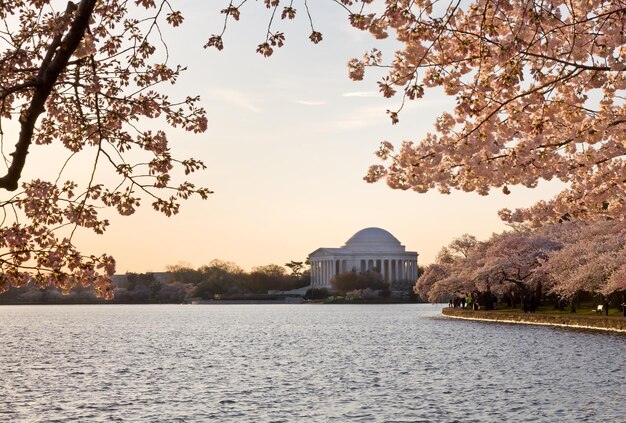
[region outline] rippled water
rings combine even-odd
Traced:
[[[548,328],[450,320],[440,317],[440,309],[430,305],[304,305],[106,306],[40,306],[0,307],[0,421],[33,422],[62,421],[297,422],[331,421],[380,422],[419,422],[626,421],[626,336]]]

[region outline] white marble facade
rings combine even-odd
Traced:
[[[408,281],[413,282],[418,278],[418,253],[409,251],[389,232],[380,228],[371,227],[359,231],[349,239],[343,247],[337,248],[319,248],[309,255],[311,266],[311,287],[316,288],[330,288],[332,279],[338,274],[354,270],[358,272],[373,270],[380,272],[384,280],[393,288],[395,283]]]

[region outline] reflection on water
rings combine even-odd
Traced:
[[[439,316],[440,309],[430,305],[339,305],[93,306],[39,306],[0,307],[0,361],[2,368],[0,375],[0,421],[89,421],[272,422],[290,421],[421,422],[626,421],[626,336],[558,329],[449,320]]]

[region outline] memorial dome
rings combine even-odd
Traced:
[[[360,230],[356,233],[346,242],[345,247],[353,251],[368,251],[372,250],[381,251],[404,251],[405,247],[401,245],[400,241],[390,233],[383,229],[375,227],[371,227]]]

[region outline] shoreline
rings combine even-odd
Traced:
[[[535,325],[548,326],[601,331],[608,332],[626,334],[626,319],[618,316],[596,316],[569,314],[516,313],[482,310],[470,310],[464,309],[442,308],[442,314],[446,317],[465,320],[484,321],[498,323]]]

